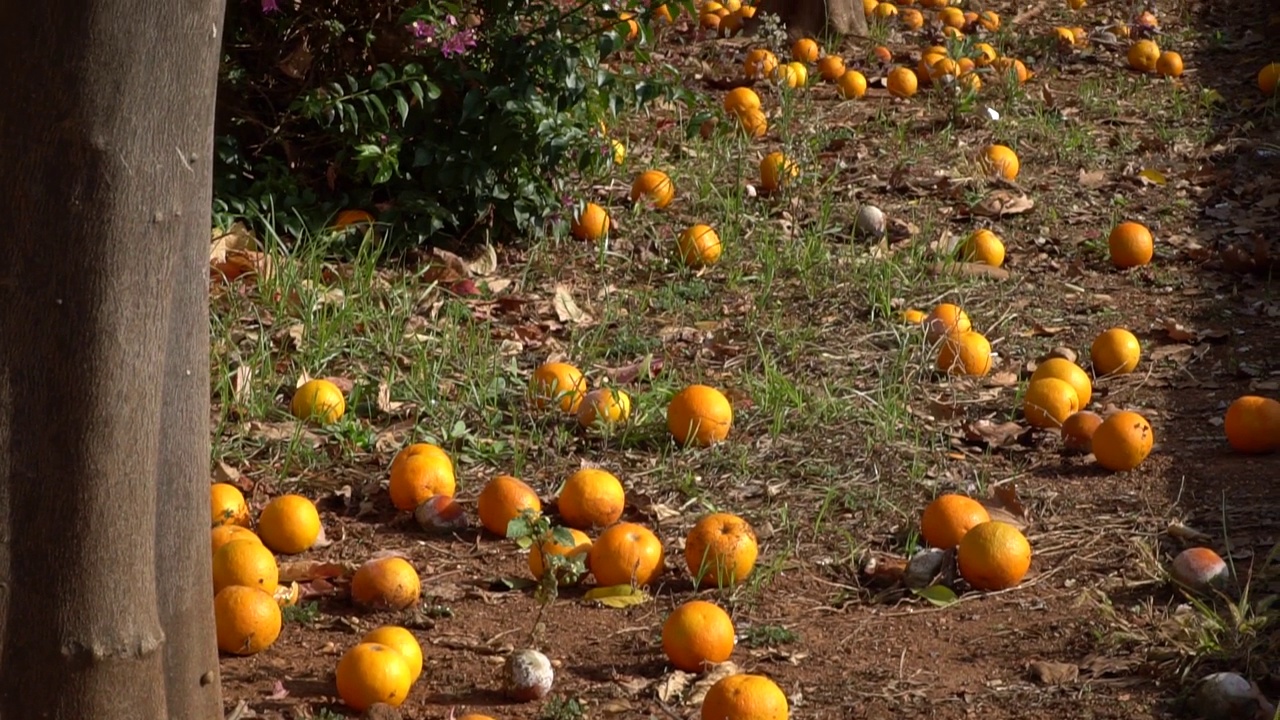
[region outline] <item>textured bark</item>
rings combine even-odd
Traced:
[[[818,37],[826,32],[864,37],[869,34],[861,0],[760,0],[757,15],[774,14],[780,17],[792,38],[807,37]],[[753,32],[759,21],[757,16],[747,26],[747,32]]]
[[[0,199],[6,218],[0,237],[0,617],[0,719],[222,718],[211,604],[207,491],[209,457],[207,255],[211,193],[213,110],[224,0],[42,0],[0,4],[0,77],[5,77],[5,107],[0,116]]]

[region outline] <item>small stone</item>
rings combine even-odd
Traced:
[[[947,551],[937,548],[926,548],[913,555],[909,561],[903,577],[904,584],[909,588],[923,588],[932,584],[942,571],[947,557]]]

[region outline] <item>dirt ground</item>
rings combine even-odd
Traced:
[[[1280,307],[1269,278],[1280,216],[1275,111],[1256,106],[1253,74],[1277,52],[1276,16],[1263,3],[1159,4],[1166,31],[1195,22],[1197,38],[1217,37],[1216,44],[1182,45],[1189,85],[1215,89],[1232,108],[1202,144],[1169,143],[1140,123],[1127,124],[1122,103],[1105,132],[1136,135],[1135,167],[1160,167],[1169,180],[1161,185],[1122,172],[1082,179],[1083,168],[1037,163],[1035,148],[1024,153],[1025,183],[1042,207],[1124,194],[1124,212],[1158,219],[1159,263],[1122,275],[1073,261],[1074,250],[1097,242],[1108,215],[1084,209],[1070,222],[1054,222],[1039,212],[1012,222],[1028,241],[1011,250],[1009,266],[1019,290],[985,301],[987,316],[1003,316],[1006,345],[1041,352],[1059,345],[1083,350],[1116,307],[1143,342],[1148,371],[1097,384],[1096,404],[1142,409],[1158,432],[1153,456],[1135,472],[1106,475],[1084,458],[1064,455],[1056,438],[966,438],[965,424],[937,409],[962,402],[967,419],[998,414],[982,391],[998,381],[941,385],[932,408],[918,407],[921,427],[953,437],[944,458],[926,474],[939,488],[977,478],[1006,490],[1035,550],[1031,574],[1020,588],[995,594],[965,593],[958,604],[937,608],[898,590],[878,587],[865,571],[870,557],[888,561],[910,528],[876,519],[874,506],[825,506],[813,487],[789,495],[790,479],[771,470],[757,482],[729,487],[703,476],[707,489],[756,522],[763,564],[786,548],[785,561],[759,586],[737,592],[694,591],[680,570],[679,540],[696,517],[682,494],[624,453],[621,470],[634,469],[626,518],[646,523],[668,541],[668,573],[652,591],[656,602],[622,610],[580,603],[581,590],[567,590],[542,618],[541,643],[559,670],[552,703],[511,704],[499,693],[502,656],[527,642],[539,610],[528,589],[508,589],[500,579],[527,576],[524,557],[509,544],[470,528],[448,537],[426,536],[377,494],[363,516],[335,490],[385,477],[389,454],[355,459],[314,484],[331,545],[293,560],[358,560],[375,551],[398,550],[410,556],[423,579],[424,607],[406,614],[371,615],[354,610],[339,590],[309,598],[319,612],[293,616],[273,650],[248,658],[223,657],[221,667],[227,711],[243,717],[296,718],[350,716],[336,698],[331,674],[339,656],[362,631],[387,622],[412,627],[423,645],[427,667],[400,716],[417,720],[474,710],[502,718],[690,718],[698,708],[677,690],[704,681],[671,672],[656,640],[667,611],[693,596],[715,597],[731,609],[741,637],[731,661],[739,668],[766,673],[788,691],[795,718],[1176,718],[1189,681],[1215,668],[1247,672],[1273,697],[1280,689],[1274,641],[1263,617],[1248,615],[1229,628],[1206,631],[1194,608],[1162,579],[1158,569],[1183,546],[1203,543],[1228,557],[1255,599],[1278,590],[1266,559],[1280,537],[1275,490],[1277,458],[1233,455],[1223,440],[1220,419],[1229,401],[1245,393],[1274,394],[1279,385]],[[1079,67],[1119,61],[1114,53],[1063,62],[1041,77],[1069,105]],[[913,448],[884,447],[886,475],[841,478],[872,492],[912,462]],[[480,485],[493,470],[481,464],[460,469],[460,499],[471,512]],[[803,529],[821,512],[826,519],[818,532],[795,531],[763,519],[785,498]],[[746,409],[733,441],[759,448],[769,437]],[[866,191],[890,212],[911,198],[887,182]],[[1043,35],[1050,22],[1031,16],[1024,32]],[[1008,19],[1032,7],[991,3]],[[499,261],[518,265],[522,250],[508,250]],[[861,57],[867,49],[851,41],[845,56]],[[892,48],[903,53],[920,48],[915,39]],[[867,103],[890,102],[874,89]],[[689,351],[673,344],[668,358]]]

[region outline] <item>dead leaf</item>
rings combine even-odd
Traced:
[[[685,699],[685,704],[691,706],[700,706],[706,694],[719,680],[729,676],[738,674],[742,671],[732,660],[712,666],[693,686]]]
[[[472,274],[476,276],[488,276],[495,272],[498,266],[498,260],[495,248],[492,244],[486,243],[482,248],[477,257],[467,262],[467,267]],[[490,287],[491,292],[498,292]]]
[[[399,401],[395,401],[391,399],[391,390],[390,385],[387,381],[383,380],[379,382],[375,405],[379,412],[386,414],[395,414],[397,410],[403,407],[406,403]]]
[[[1179,522],[1174,522],[1169,525],[1166,531],[1170,536],[1183,542],[1192,543],[1203,543],[1212,540],[1211,536]]]
[[[1139,179],[1145,183],[1161,186],[1167,184],[1167,178],[1164,174],[1157,170],[1148,168],[1141,171],[1138,174]]]
[[[1028,666],[1029,672],[1033,680],[1042,685],[1054,686],[1071,684],[1077,680],[1079,673],[1079,667],[1075,664],[1039,661],[1033,661]]]
[[[995,486],[993,494],[994,499],[1005,509],[1015,516],[1024,519],[1027,517],[1027,512],[1018,495],[1016,484],[1012,482],[1009,482]]]
[[[678,704],[680,700],[695,678],[694,674],[678,670],[674,670],[657,683],[656,692],[657,696],[662,702],[670,704]]]
[[[963,262],[947,263],[942,261],[933,264],[931,271],[934,276],[944,274],[948,268],[953,268],[962,275],[970,277],[986,277],[997,280],[1007,280],[1010,276],[1009,271],[1004,269],[981,263]]]
[[[432,254],[422,276],[423,281],[429,283],[438,283],[442,285],[450,285],[460,280],[470,277],[470,271],[466,262],[456,254],[439,248],[432,248]]]
[[[606,368],[605,372],[615,385],[627,385],[642,379],[646,381],[653,379],[663,367],[663,358],[649,355],[640,361],[614,369]]]
[[[1030,434],[1031,430],[1014,421],[999,423],[984,418],[968,423],[963,428],[965,439],[971,442],[984,443],[993,447],[1006,447],[1022,443],[1024,434]]]
[[[1105,170],[1086,171],[1081,169],[1077,177],[1078,183],[1083,187],[1089,189],[1095,189],[1107,184],[1107,174]]]
[[[252,366],[243,363],[236,366],[235,370],[231,379],[232,387],[232,399],[234,403],[241,405],[246,405],[249,403],[253,373]]]
[[[273,336],[276,341],[279,342],[282,349],[290,347],[295,350],[300,350],[305,333],[305,326],[301,323],[293,323],[276,331]]]
[[[648,678],[632,676],[617,678],[615,681],[618,686],[630,695],[634,696],[645,690],[653,684],[653,680]]]
[[[355,572],[354,564],[309,560],[280,563],[279,568],[279,582],[308,582],[319,579],[334,579],[350,575]]]
[[[591,317],[577,305],[572,296],[570,288],[563,284],[557,284],[554,291],[553,306],[559,320],[566,323],[571,322],[581,324],[590,322]]]
[[[239,471],[222,460],[218,460],[215,465],[213,474],[215,482],[222,483],[229,483],[233,484],[240,479],[241,475]]]
[[[324,441],[317,435],[294,421],[273,422],[251,421],[246,432],[251,437],[271,442],[292,442],[296,439],[313,448],[317,448],[323,445]]]
[[[268,695],[268,699],[273,700],[281,700],[289,696],[289,692],[280,680],[275,680],[272,687],[272,692]]]
[[[313,55],[308,45],[308,41],[305,34],[301,41],[277,66],[282,73],[295,80],[301,80],[306,77],[312,65]]]
[[[583,595],[585,600],[598,603],[603,606],[618,609],[636,606],[648,602],[651,598],[642,588],[638,588],[628,584],[594,588]]]
[[[975,215],[990,217],[998,217],[1016,215],[1027,212],[1035,207],[1035,201],[1025,194],[1016,195],[1009,191],[1003,190],[995,190],[969,210]]]

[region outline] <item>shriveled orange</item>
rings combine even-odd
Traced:
[[[916,73],[909,68],[903,67],[897,67],[888,73],[886,80],[886,87],[891,95],[898,98],[909,98],[916,94],[919,86],[919,82]]]
[[[1094,432],[1092,439],[1092,451],[1098,464],[1109,471],[1120,472],[1134,469],[1148,457],[1154,444],[1154,432],[1149,422],[1141,414],[1130,411],[1120,411],[1107,416]]]
[[[665,620],[662,630],[662,646],[667,657],[675,668],[688,672],[701,672],[709,664],[715,664],[727,661],[731,655],[735,642],[735,629],[731,618],[726,611],[714,603],[701,600],[692,600],[679,605]]]
[[[778,66],[779,62],[777,57],[771,51],[761,48],[754,48],[747,53],[744,63],[744,75],[750,79],[762,79],[771,75]]]
[[[1257,454],[1273,452],[1280,448],[1280,402],[1273,399],[1254,395],[1246,395],[1238,398],[1230,404],[1225,415],[1224,430],[1230,446],[1237,452]]]
[[[213,556],[213,576],[215,592],[232,585],[240,585],[258,588],[270,594],[274,592],[278,584],[278,564],[273,554],[258,539],[233,539],[221,547]]]
[[[211,487],[211,508],[212,528],[227,525],[247,527],[251,524],[250,515],[247,503],[241,491],[233,485],[226,483],[213,483]]]
[[[1180,77],[1183,73],[1184,67],[1182,57],[1178,53],[1171,51],[1165,51],[1160,54],[1155,67],[1156,72],[1165,77]]]
[[[999,57],[999,53],[990,43],[980,42],[974,44],[972,49],[974,61],[977,67],[985,67],[994,63]]]
[[[1094,412],[1083,410],[1070,415],[1064,422],[1061,430],[1064,446],[1069,450],[1088,453],[1092,451],[1092,440],[1095,432],[1102,422],[1102,417]]]
[[[1016,153],[1010,148],[1004,145],[992,144],[985,147],[980,157],[980,162],[987,173],[1001,177],[1006,180],[1012,181],[1016,179],[1020,170],[1020,162]]]
[[[1271,96],[1275,94],[1277,84],[1280,83],[1280,63],[1270,63],[1262,68],[1259,72],[1257,78],[1257,84],[1261,92],[1267,96]]]
[[[751,109],[759,109],[761,105],[761,99],[755,91],[748,87],[740,87],[730,90],[726,95],[723,102],[723,109],[729,113],[739,113]]]
[[[650,169],[640,173],[633,182],[629,197],[632,202],[637,202],[643,200],[656,209],[661,209],[667,207],[675,196],[675,189],[673,181],[664,171]]]
[[[399,510],[412,511],[431,497],[438,495],[453,496],[456,491],[456,479],[452,461],[444,450],[437,446],[425,443],[417,443],[401,451],[392,463],[388,491],[393,504]],[[404,454],[411,448],[417,448],[412,454]]]
[[[870,54],[871,57],[883,64],[887,64],[893,61],[893,54],[890,49],[883,45],[878,45],[873,48]]]
[[[962,308],[952,303],[941,303],[933,308],[926,317],[924,321],[927,341],[935,343],[945,337],[970,331],[972,327],[971,320]]]
[[[608,212],[599,204],[589,201],[571,223],[571,234],[577,239],[587,241],[596,241],[605,237],[608,233],[611,225],[611,221]]]
[[[960,541],[957,551],[958,566],[962,577],[977,590],[996,591],[1015,587],[1022,581],[1030,567],[1032,551],[1029,542],[1017,527],[1001,521],[988,521],[972,527]]]
[[[618,521],[625,509],[625,491],[619,479],[608,471],[598,468],[582,468],[571,475],[565,482],[557,498],[557,509],[563,521],[571,528],[586,529],[609,526]]]
[[[985,376],[990,370],[992,364],[990,343],[984,335],[972,330],[951,335],[943,340],[939,349],[936,365],[938,370],[952,375]]]
[[[336,667],[336,681],[338,693],[344,704],[358,712],[363,712],[380,702],[397,708],[407,697],[412,685],[410,665],[400,652],[389,646],[378,643],[363,642],[354,646],[341,657]]]
[[[526,510],[530,510],[539,515],[542,511],[541,502],[533,488],[519,479],[509,475],[499,475],[488,482],[482,490],[477,499],[477,512],[483,526],[491,532],[506,538],[509,523],[520,516]]]
[[[788,720],[789,708],[786,696],[776,683],[764,676],[751,674],[735,674],[723,678],[715,683],[706,693],[700,711],[700,720]]]
[[[742,583],[750,576],[758,556],[758,545],[756,536],[749,523],[745,519],[729,513],[712,513],[701,517],[686,537],[685,556],[687,568],[698,586],[727,587]]]
[[[623,390],[616,388],[600,388],[587,393],[578,409],[577,418],[579,425],[584,428],[589,429],[599,426],[610,426],[626,422],[630,415],[631,407],[631,397]]]
[[[817,68],[820,76],[824,81],[832,82],[839,78],[846,70],[845,64],[843,60],[840,56],[832,55],[821,58],[817,63]]]
[[[733,414],[730,402],[719,390],[702,384],[694,384],[683,389],[672,398],[668,405],[666,417],[668,430],[680,445],[695,444],[702,447],[706,447],[726,439],[732,427]]]
[[[966,533],[975,526],[991,519],[985,506],[973,498],[957,494],[944,494],[937,497],[926,506],[921,519],[921,533],[926,543],[934,548],[951,549],[958,545]]]
[[[588,382],[579,369],[572,365],[561,362],[548,362],[539,366],[532,375],[529,388],[529,395],[536,408],[544,408],[553,403],[557,404],[563,413],[575,413],[588,389]]]
[[[999,73],[1001,77],[1013,77],[1020,84],[1026,83],[1032,75],[1021,60],[1007,57],[1001,57],[992,62],[991,66]]]
[[[798,165],[781,152],[776,151],[768,154],[762,159],[759,166],[760,176],[760,188],[766,192],[775,192],[790,180],[798,176],[800,171]]]
[[[1085,407],[1092,398],[1092,382],[1087,372],[1074,362],[1061,357],[1051,357],[1040,363],[1030,377],[1031,382],[1045,378],[1055,378],[1065,381],[1075,389],[1081,408]]]
[[[1080,409],[1078,394],[1070,383],[1054,377],[1043,377],[1029,382],[1023,400],[1023,412],[1028,423],[1037,428],[1059,428],[1066,419]]]
[[[211,538],[212,552],[216,553],[220,548],[233,540],[242,539],[247,539],[260,542],[260,538],[253,531],[241,526],[235,525],[223,525],[212,528],[211,533]]]
[[[1135,335],[1126,329],[1117,327],[1108,329],[1096,337],[1091,346],[1090,353],[1095,376],[1100,377],[1131,373],[1137,366],[1141,357],[1141,346]]]
[[[977,23],[980,27],[989,32],[996,32],[999,28],[1001,24],[1001,20],[997,12],[989,10],[978,12]]]
[[[793,60],[804,63],[815,62],[818,58],[820,54],[820,49],[816,41],[810,38],[802,38],[795,41],[791,49],[791,53]]]
[[[859,70],[847,70],[836,81],[839,94],[844,99],[855,99],[862,98],[866,94],[868,82],[865,76]]]
[[[220,651],[236,655],[251,655],[270,647],[279,636],[282,626],[282,613],[279,605],[271,594],[259,588],[240,585],[228,585],[217,592],[214,598],[214,610],[217,645]]]
[[[663,572],[664,549],[658,537],[648,528],[635,523],[623,522],[611,526],[602,532],[592,544],[587,556],[587,565],[599,586],[623,585],[633,583],[639,587],[648,585]]]
[[[311,548],[319,538],[322,527],[320,518],[315,505],[309,498],[296,494],[286,494],[274,498],[263,508],[258,521],[258,534],[263,544],[273,552],[289,555],[301,553]]]
[[[1130,67],[1141,72],[1153,72],[1156,67],[1161,51],[1157,44],[1153,40],[1142,39],[1132,44],[1127,53],[1127,60]]]
[[[908,30],[918,30],[922,28],[924,24],[924,16],[920,11],[913,8],[907,8],[899,11],[898,17],[904,28]]]
[[[1115,267],[1124,269],[1146,265],[1151,261],[1154,253],[1154,239],[1149,229],[1137,222],[1127,221],[1119,224],[1109,233],[1108,242],[1111,260]]]
[[[541,579],[546,571],[548,564],[544,556],[551,555],[566,557],[581,556],[585,558],[592,545],[591,539],[582,531],[570,528],[566,528],[573,540],[571,544],[564,544],[554,539],[531,546],[528,558],[528,565],[530,572],[535,579]]]
[[[340,388],[334,382],[324,379],[311,379],[296,389],[290,403],[291,412],[296,418],[321,424],[330,424],[338,421],[345,414],[345,398]]]
[[[704,224],[695,224],[682,232],[677,239],[677,250],[682,263],[694,268],[702,268],[716,263],[721,256],[723,248],[720,238],[714,229]]]
[[[410,670],[410,684],[414,683],[420,676],[423,665],[423,657],[421,645],[411,631],[401,626],[385,625],[368,632],[361,638],[360,643],[374,643],[386,646],[398,652],[406,661]]]
[[[979,263],[995,267],[1001,267],[1005,258],[1006,248],[998,236],[990,230],[985,228],[974,231],[960,246],[960,254],[966,261]]]
[[[371,559],[363,563],[352,576],[350,590],[353,602],[360,607],[378,610],[402,610],[419,602],[421,589],[419,576],[415,568],[404,558],[392,556]]]

